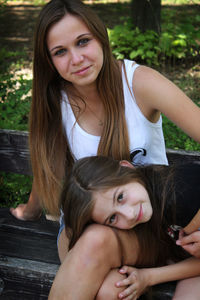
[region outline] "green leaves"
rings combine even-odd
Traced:
[[[200,145],[187,135],[173,123],[168,119],[164,116],[163,117],[163,128],[166,146],[167,148],[176,149],[182,149],[196,151],[200,151]]]
[[[160,36],[156,33],[152,31],[140,32],[138,28],[133,28],[130,20],[126,21],[123,25],[117,25],[112,29],[108,29],[109,37],[113,51],[113,53],[117,59],[130,58],[151,66],[157,66],[160,64],[164,64],[169,62],[169,58],[172,61],[192,57],[198,57],[200,54],[200,42],[199,44],[200,34],[196,25],[199,21],[199,16],[196,16],[194,26],[191,22],[191,19],[186,17],[183,23],[174,24],[168,20],[166,15],[163,15],[163,19],[165,20],[162,32]],[[175,16],[172,12],[170,16],[173,20]]]
[[[18,204],[27,202],[31,190],[32,182],[32,178],[28,176],[16,174],[1,172],[0,173],[0,207],[16,207]]]
[[[144,33],[141,33],[138,28],[133,29],[130,22],[125,22],[124,25],[117,25],[112,29],[108,29],[109,38],[111,43],[111,46],[113,50],[113,53],[117,59],[129,58],[132,59],[141,59],[145,61],[150,65],[155,64],[153,65],[158,65],[158,54],[159,48],[157,47],[158,39],[158,35],[152,31],[148,31]]]
[[[17,52],[9,51],[5,48],[1,48],[0,53],[0,64],[1,68],[0,79],[0,128],[3,129],[28,130],[28,117],[30,109],[31,97],[32,77],[30,73],[28,73],[23,64],[24,52]],[[16,207],[19,203],[23,203],[28,200],[31,189],[32,181],[31,177],[22,175],[0,172],[0,206],[9,207],[13,206]],[[14,56],[15,63],[9,64],[13,59]],[[17,59],[21,56],[21,60]]]
[[[30,95],[31,90],[32,80],[30,79],[26,79],[21,75],[16,80],[14,74],[6,74],[4,75],[0,75],[0,116],[1,114],[0,123],[0,129],[4,129],[27,130],[28,126],[28,116],[30,109],[31,97],[31,93]]]
[[[30,108],[31,96],[32,78],[32,74],[25,69],[22,62],[24,57],[24,53],[17,51],[9,51],[5,48],[1,48],[0,53],[0,65],[2,70],[0,74],[0,129],[6,129],[27,130],[28,124],[28,116]],[[13,60],[13,57],[16,58],[15,64],[10,64],[10,60]],[[17,59],[21,56],[21,60]]]

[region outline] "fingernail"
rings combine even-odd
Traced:
[[[118,283],[117,281],[116,286],[119,287],[120,285],[119,281]]]
[[[177,240],[176,243],[176,245],[181,245],[181,244],[180,240]]]

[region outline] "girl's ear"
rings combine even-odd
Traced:
[[[134,167],[130,162],[126,160],[122,160],[121,162],[120,160],[120,165],[125,167],[134,168]]]

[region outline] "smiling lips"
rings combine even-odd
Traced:
[[[137,219],[136,220],[137,222],[140,221],[143,215],[142,204],[140,204],[140,207]]]
[[[84,75],[90,67],[89,65],[88,67],[86,67],[75,72],[73,72],[73,74],[78,75]]]

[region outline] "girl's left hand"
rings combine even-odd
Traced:
[[[180,246],[185,250],[191,254],[193,256],[200,258],[200,231],[196,231],[188,235],[185,235],[183,231],[180,231],[179,236],[179,240],[176,241],[176,244]]]
[[[148,287],[147,276],[145,276],[145,269],[139,269],[127,266],[124,266],[118,271],[122,274],[127,274],[128,276],[127,278],[123,280],[116,283],[116,287],[128,286],[124,291],[119,294],[119,299],[129,300],[130,299],[134,300],[138,299],[141,294],[143,294],[146,288]]]

